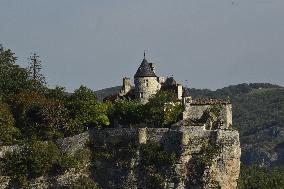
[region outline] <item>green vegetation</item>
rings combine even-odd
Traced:
[[[74,183],[73,184],[71,187],[73,189],[99,189],[101,188],[97,185],[98,184],[91,179],[91,178],[84,176],[81,177]]]
[[[208,143],[204,143],[202,146],[200,154],[200,159],[202,166],[203,167],[207,166],[211,166],[213,162],[213,160],[217,155],[221,153],[221,151],[222,147],[219,145],[212,145],[212,143],[210,142]]]
[[[140,103],[136,101],[118,101],[114,103],[111,114],[111,120],[116,121],[120,124],[123,125],[137,124],[142,122],[144,118],[144,106]]]
[[[19,131],[15,126],[15,121],[9,106],[7,104],[1,103],[0,104],[0,131],[1,129],[0,136],[0,145],[9,145],[13,143],[19,136]]]
[[[160,189],[164,188],[163,184],[165,180],[173,170],[171,170],[171,166],[175,164],[176,162],[176,154],[173,152],[167,151],[159,144],[154,142],[152,143],[145,144],[140,146],[141,160],[141,169],[144,174],[140,177],[145,179],[146,187],[146,188],[153,189]]]
[[[68,154],[62,154],[58,148],[54,143],[50,142],[46,142],[34,141],[35,142],[30,142],[22,147],[21,150],[17,150],[14,152],[6,154],[2,161],[4,166],[3,173],[8,176],[11,176],[13,184],[19,187],[24,187],[28,185],[29,181],[40,176],[51,174],[62,173],[67,170],[79,167],[88,156],[89,152],[85,150],[81,150],[72,155]]]
[[[131,159],[136,158],[136,154],[138,147],[137,141],[127,140],[124,138],[116,138],[112,140],[114,141],[100,142],[97,141],[91,144],[92,152],[92,161],[93,163],[92,168],[92,172],[95,180],[102,186],[107,187],[105,188],[111,187],[111,182],[116,182],[122,184],[123,180],[120,178],[125,178],[131,169],[132,164]]]
[[[276,189],[283,189],[284,187],[284,169],[280,169],[276,168],[272,169],[264,168],[259,168],[255,166],[251,166],[247,167],[248,166],[244,166],[242,167],[241,168],[241,173],[240,177],[238,181],[238,189],[267,189],[271,188]]]
[[[145,106],[146,111],[145,112],[145,117],[146,123],[154,127],[165,127],[169,126],[174,123],[175,123],[182,118],[183,106],[179,104],[175,93],[170,92],[160,91],[155,95],[149,99],[149,101]]]
[[[144,105],[136,101],[118,101],[113,104],[112,112],[110,116],[113,121],[117,121],[119,124],[127,126],[140,123],[145,123],[151,127],[168,127],[172,124],[182,119],[183,106],[179,103],[175,94],[171,92],[163,91],[159,91],[157,94],[150,98],[148,103]]]

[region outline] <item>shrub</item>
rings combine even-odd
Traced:
[[[89,150],[81,150],[77,152],[73,155],[67,154],[62,154],[56,145],[51,142],[47,142],[35,141],[33,142],[29,142],[27,145],[23,146],[21,150],[6,154],[3,161],[4,165],[4,173],[12,178],[12,181],[21,187],[27,185],[30,180],[35,178],[49,174],[53,174],[62,173],[72,168],[76,168],[82,164],[86,159],[90,157],[90,153]]]
[[[94,181],[90,178],[85,176],[81,176],[71,187],[73,189],[100,189],[100,188],[95,181]]]
[[[1,144],[6,145],[11,145],[15,139],[19,137],[20,133],[18,129],[15,126],[14,128],[15,121],[10,109],[8,105],[0,103],[0,131],[1,129],[0,136],[0,146]]]

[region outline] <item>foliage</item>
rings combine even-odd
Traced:
[[[102,186],[106,188],[111,187],[111,182],[119,178],[126,178],[132,165],[132,159],[136,157],[138,146],[137,142],[132,140],[128,140],[124,138],[113,138],[113,140],[105,142],[100,142],[96,141],[92,146],[92,161],[93,163],[92,168],[92,172],[95,179]],[[114,171],[111,169],[106,169],[106,167],[113,167]]]
[[[118,121],[118,123],[123,125],[136,124],[142,122],[143,120],[144,111],[143,106],[142,104],[136,101],[132,101],[122,100],[114,103],[111,114],[110,116],[112,120],[114,120]]]
[[[145,173],[146,174],[142,176],[146,179],[146,187],[150,189],[155,189],[164,188],[163,185],[167,173],[171,171],[167,169],[169,168],[176,163],[176,154],[173,152],[167,151],[158,143],[153,142],[151,143],[143,144],[140,146],[141,162],[140,161],[141,168]]]
[[[64,105],[60,100],[56,100],[48,98],[43,94],[36,92],[22,92],[16,96],[14,103],[14,112],[16,116],[16,121],[17,127],[21,129],[22,133],[25,138],[50,139],[57,138],[64,135],[63,131],[68,129],[70,123],[68,119],[68,112]]]
[[[14,140],[18,138],[20,134],[18,129],[15,126],[15,121],[9,106],[7,104],[1,103],[0,104],[0,131],[1,129],[0,136],[0,144],[5,145],[10,145],[12,144]]]
[[[57,86],[53,89],[48,89],[44,92],[47,92],[45,93],[46,97],[53,99],[59,100],[62,101],[66,101],[68,96],[65,88],[63,87]]]
[[[67,107],[70,112],[70,115],[72,119],[74,119],[75,123],[80,127],[79,130],[84,131],[86,127],[97,127],[106,126],[110,124],[110,122],[108,117],[110,110],[110,105],[107,103],[103,103],[97,102],[96,97],[94,92],[86,87],[82,86],[79,89],[75,90],[75,92],[68,98]]]
[[[155,127],[164,127],[176,122],[181,118],[182,114],[181,115],[183,108],[181,105],[175,104],[178,100],[175,94],[171,92],[163,91],[159,91],[159,92],[150,98],[148,103],[144,106],[145,110],[145,119],[146,123]]]
[[[60,157],[60,153],[58,148],[53,143],[49,142],[33,142],[23,147],[20,151],[16,151],[12,153],[8,153],[4,158],[4,162],[5,166],[4,169],[4,173],[12,177],[13,181],[18,183],[21,187],[22,184],[23,186],[28,184],[28,180],[32,179],[45,174],[49,172]]]
[[[203,143],[201,150],[200,158],[201,162],[204,166],[204,167],[207,166],[211,166],[213,162],[213,160],[216,156],[217,155],[221,153],[221,146],[214,144],[216,145],[211,145],[213,144],[209,142],[207,143]]]
[[[137,143],[134,141],[123,139],[125,140],[119,139],[114,139],[114,140],[104,144],[103,143],[99,143],[97,142],[94,147],[93,158],[97,160],[109,161],[115,163],[116,163],[123,167],[129,165],[126,161],[132,157],[134,157],[136,153],[137,149]]]
[[[4,173],[12,178],[13,182],[20,186],[24,186],[28,185],[30,180],[44,175],[51,174],[62,173],[67,170],[71,168],[76,168],[80,166],[86,159],[90,158],[90,152],[87,150],[81,150],[77,151],[74,155],[70,154],[62,154],[58,147],[54,143],[50,142],[32,141],[23,146],[21,150],[17,150],[11,153],[6,154],[3,161],[4,163]]]
[[[283,189],[284,187],[284,169],[276,168],[259,168],[255,166],[242,166],[241,169],[241,173],[240,177],[238,181],[238,189],[265,189],[269,188],[278,189]]]
[[[61,155],[61,156],[57,161],[57,162],[54,166],[53,171],[59,173],[63,173],[71,168],[78,168],[82,166],[86,166],[83,164],[90,160],[91,156],[91,153],[89,149],[82,149],[77,151],[73,154],[65,153]]]
[[[29,70],[30,77],[35,87],[37,87],[37,88],[45,85],[46,83],[45,78],[41,72],[42,68],[42,65],[40,59],[39,61],[39,57],[36,53],[32,53],[34,54],[29,58],[30,62],[29,61],[29,66],[28,70]]]
[[[100,189],[100,188],[95,181],[94,181],[90,178],[85,176],[81,176],[71,187],[73,189]]]
[[[165,151],[161,145],[157,143],[152,142],[152,143],[143,144],[140,146],[141,160],[141,164],[145,166],[151,166],[153,165],[157,167],[168,166],[173,165],[176,161],[176,154],[173,152],[171,152]]]
[[[9,48],[8,50],[0,51],[0,96],[3,96],[5,100],[18,93],[25,90],[29,90],[33,88],[32,83],[29,79],[29,74],[27,70],[23,68],[21,68],[17,65],[14,64],[17,59],[14,54]]]

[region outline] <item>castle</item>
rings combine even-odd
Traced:
[[[230,101],[214,99],[193,99],[188,92],[171,77],[166,79],[156,76],[154,64],[147,61],[145,56],[134,77],[135,88],[131,86],[130,78],[124,78],[122,88],[118,94],[110,96],[105,100],[136,99],[144,104],[148,102],[149,98],[160,90],[169,90],[176,93],[180,103],[184,105],[183,119],[167,128],[152,127],[153,125],[145,125],[141,127],[106,127],[102,129],[90,129],[81,134],[70,137],[57,139],[56,144],[64,154],[86,153],[91,155],[84,155],[84,163],[77,168],[65,171],[60,175],[54,176],[49,174],[32,180],[30,186],[34,188],[68,188],[79,179],[86,177],[95,181],[103,188],[110,189],[124,188],[135,189],[145,189],[154,188],[152,184],[164,189],[186,189],[190,188],[201,189],[210,189],[214,188],[227,189],[236,189],[240,171],[240,161],[241,151],[238,131],[230,129],[232,122],[232,107]],[[0,159],[8,153],[21,149],[20,145],[4,146],[0,148]],[[11,178],[0,173],[0,188],[9,188]]]
[[[179,100],[184,105],[185,109],[183,113],[183,120],[180,124],[191,126],[199,126],[204,127],[208,129],[228,129],[232,124],[232,106],[229,100],[213,99],[192,99],[187,89],[186,89],[180,84],[175,81],[173,77],[157,77],[155,70],[155,63],[149,63],[145,57],[145,51],[144,53],[144,57],[137,71],[134,76],[134,82],[135,86],[132,87],[130,78],[124,77],[122,87],[118,94],[113,96],[115,100],[119,99],[138,100],[143,104],[147,103],[151,97],[161,90],[174,92]]]

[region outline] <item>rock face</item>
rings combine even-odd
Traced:
[[[130,129],[119,130],[117,129],[109,129],[97,133],[95,138],[97,144],[102,139],[106,145],[114,140],[122,139],[132,141],[137,139],[140,145],[150,143],[157,143],[161,145],[165,151],[176,153],[176,161],[172,166],[165,171],[165,167],[160,167],[155,170],[161,174],[164,180],[160,184],[161,188],[173,188],[177,189],[196,188],[213,188],[232,189],[237,187],[237,181],[240,169],[240,158],[241,152],[239,140],[239,135],[237,131],[225,130],[206,130],[202,127],[181,127],[177,129],[162,129],[152,128]],[[143,162],[139,156],[139,150],[137,150],[137,156],[133,156],[129,162],[129,169],[125,171],[123,177],[116,178],[111,179],[112,185],[105,186],[105,188],[123,188],[126,184],[128,188],[148,188],[147,184],[143,182],[145,175],[140,167]],[[110,172],[105,172],[108,178],[112,178],[112,172],[121,172],[119,164],[113,167],[109,167]],[[107,162],[97,162],[97,164],[101,165]]]
[[[116,129],[107,129],[87,132],[76,136],[58,140],[58,145],[66,151],[72,153],[83,148],[89,147],[93,153],[89,163],[90,164],[87,172],[81,171],[73,172],[71,170],[63,175],[55,178],[38,178],[33,184],[32,188],[51,188],[55,186],[60,187],[67,187],[82,175],[87,175],[95,181],[103,188],[109,189],[120,188],[136,189],[163,188],[167,189],[208,188],[212,188],[233,189],[237,187],[237,181],[240,169],[240,158],[241,152],[238,132],[231,130],[206,130],[205,127],[195,126],[186,127],[182,126],[170,129],[164,128],[140,128],[132,129],[128,128]],[[7,185],[7,177],[2,187]],[[149,153],[150,147],[155,150]]]

